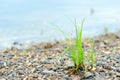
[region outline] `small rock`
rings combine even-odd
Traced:
[[[44,59],[44,64],[50,64],[50,60],[46,59],[45,61]]]
[[[26,63],[27,68],[28,67],[32,65],[32,63],[30,62],[28,63]]]
[[[102,62],[101,61],[97,61],[96,64],[96,66],[101,66],[102,64]]]
[[[117,62],[115,63],[119,63],[120,65],[120,60],[119,59],[115,61]]]
[[[117,72],[116,77],[120,77],[120,73],[118,73]]]
[[[64,76],[62,80],[69,80],[69,76]]]
[[[116,38],[120,39],[120,34],[116,34]]]
[[[83,67],[79,67],[78,71],[79,70],[81,72],[85,69]]]
[[[104,69],[113,70],[113,67],[108,65],[103,65],[103,67]]]
[[[94,67],[89,71],[95,72],[96,70],[96,68]]]
[[[40,75],[38,73],[34,73],[34,78],[36,78]]]
[[[4,50],[3,53],[8,53],[9,51],[8,50]]]
[[[94,77],[94,74],[90,72],[86,72],[84,75],[84,79],[89,79]]]
[[[112,53],[109,51],[103,51],[104,54],[108,54],[108,55]]]
[[[22,70],[18,70],[18,72],[20,75],[24,74],[24,71]]]
[[[68,67],[73,67],[74,65],[74,63],[70,61],[67,61],[66,64]]]
[[[23,78],[23,80],[28,80],[28,78]]]
[[[118,56],[115,56],[116,59],[120,59],[120,56],[116,55]]]
[[[39,66],[40,64],[36,62],[32,62],[32,65],[35,66]]]
[[[32,74],[30,74],[29,77],[30,80],[33,80],[34,75]]]
[[[113,76],[117,74],[116,73],[115,71],[114,73],[113,70],[109,71],[109,76]]]
[[[42,73],[45,74],[53,74],[54,71],[48,70],[43,70]]]
[[[120,73],[120,69],[116,69],[116,71]]]
[[[95,80],[105,80],[103,77],[102,78],[100,74],[96,72],[95,75]]]
[[[11,59],[15,60],[18,60],[18,57],[16,55]]]
[[[41,62],[45,64],[50,64],[50,60],[45,58],[43,58],[42,57]]]
[[[74,77],[73,80],[81,80],[80,77]]]
[[[46,64],[45,67],[46,69],[51,70],[52,68],[52,64]]]
[[[12,54],[11,54],[7,56],[9,57],[7,58],[11,59],[15,56]]]
[[[0,61],[0,68],[4,67],[4,61]]]
[[[33,73],[38,69],[34,68],[31,70],[32,72]]]

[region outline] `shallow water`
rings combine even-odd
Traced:
[[[3,0],[5,1],[0,1],[0,38],[1,36],[0,43],[0,47],[2,48],[6,47],[10,47],[13,42],[16,41],[27,43],[29,43],[33,41],[49,41],[63,39],[64,37],[62,33],[60,31],[59,33],[59,28],[65,32],[74,35],[74,27],[73,22],[75,17],[76,18],[78,23],[79,25],[84,17],[85,19],[85,23],[83,31],[84,34],[82,35],[85,37],[94,36],[100,34],[104,32],[104,27],[106,27],[111,31],[113,32],[118,30],[120,25],[120,4],[119,6],[120,0],[74,0],[58,0],[60,1],[54,0],[34,0],[36,1],[28,0],[13,0],[7,1],[9,0]]]

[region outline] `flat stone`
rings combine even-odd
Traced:
[[[46,59],[45,61],[44,59],[44,64],[50,64],[50,60]]]
[[[15,56],[12,54],[11,54],[7,56],[9,57],[7,58],[11,59]]]
[[[86,72],[84,75],[84,79],[90,79],[94,77],[94,74],[90,72]]]
[[[54,72],[55,71],[47,70],[43,70],[42,73],[47,74],[53,74]]]

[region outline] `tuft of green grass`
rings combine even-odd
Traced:
[[[61,33],[65,36],[67,44],[67,49],[66,47],[65,52],[68,51],[70,55],[71,60],[73,61],[75,65],[76,71],[79,69],[83,69],[80,71],[85,71],[85,70],[87,66],[86,62],[87,64],[87,61],[89,65],[93,67],[95,62],[95,60],[94,56],[95,58],[94,53],[94,45],[91,39],[92,46],[92,50],[89,52],[88,56],[86,56],[84,51],[82,47],[83,46],[82,43],[82,31],[84,26],[84,22],[85,20],[84,18],[80,26],[78,25],[76,20],[75,18],[74,24],[76,36],[75,40],[74,42],[72,38],[70,38],[70,35],[66,33],[62,30],[60,29],[62,28],[56,29],[56,30],[60,32],[63,32]],[[71,39],[73,44],[72,46],[71,44]],[[57,28],[59,27],[57,26],[56,26]]]
[[[84,19],[81,24],[80,29],[79,26],[77,24],[76,19],[74,25],[75,26],[76,36],[75,42],[73,47],[69,46],[71,45],[67,46],[70,48],[68,49],[72,60],[74,62],[76,69],[76,70],[81,67],[84,69],[84,65],[85,67],[84,63],[85,57],[84,52],[82,46],[82,31],[84,23],[84,20],[86,19]]]

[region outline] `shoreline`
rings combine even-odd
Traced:
[[[0,41],[1,45],[0,43],[0,50],[7,48],[10,48],[15,45],[13,44],[16,43],[18,44],[17,46],[21,47],[19,45],[24,44],[22,45],[28,46],[37,42],[37,43],[46,42],[50,42],[48,43],[52,42],[59,41],[59,42],[64,40],[65,38],[65,36],[60,36],[58,39],[58,36],[56,40],[55,37],[57,36],[53,36],[50,40],[47,40],[47,38],[43,39],[39,38],[39,35],[38,38],[36,36],[35,38],[37,38],[33,40],[29,40],[34,38],[31,38],[27,39],[28,38],[15,40],[13,39],[12,41],[12,38],[9,42],[9,40],[5,40],[4,42],[4,40]],[[93,32],[90,36],[89,34],[85,32],[83,35],[83,39],[86,39],[90,37],[91,38],[95,38],[97,36],[103,35],[105,32],[105,30],[100,31],[102,32],[97,31],[99,32],[97,33],[94,32],[94,35]],[[119,28],[116,32],[115,30],[113,31],[111,30],[107,32],[110,33],[115,33],[119,31]],[[60,35],[63,35],[61,34],[57,33]],[[83,32],[84,32],[84,31],[83,30]],[[98,33],[99,33],[99,34],[98,35]],[[74,36],[73,35],[73,37],[74,37]]]

